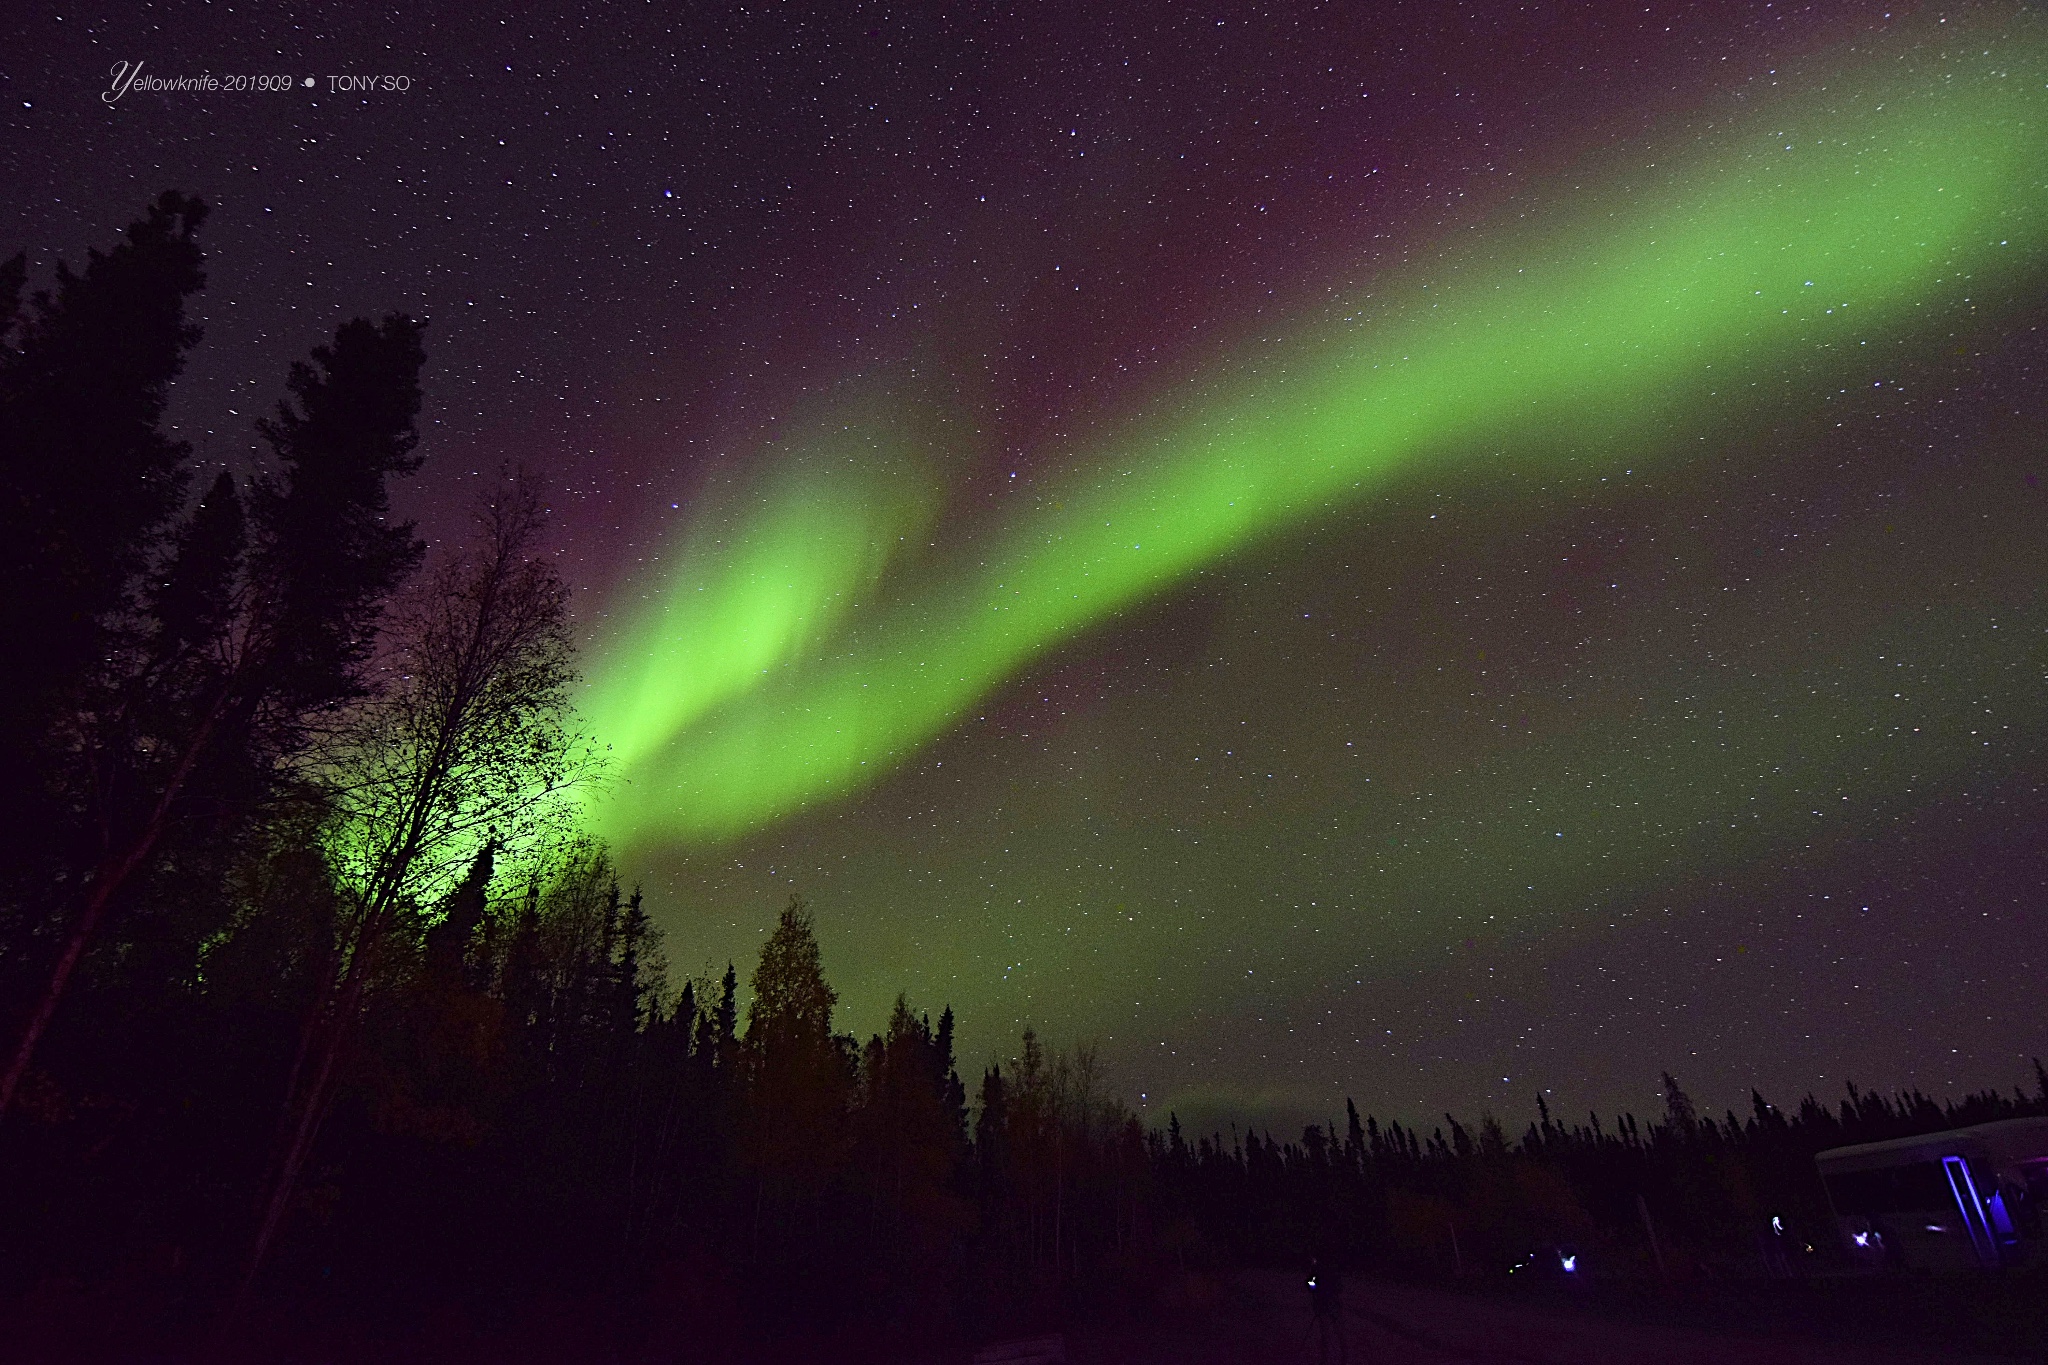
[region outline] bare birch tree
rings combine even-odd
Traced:
[[[539,552],[546,511],[524,472],[505,482],[479,511],[477,544],[440,567],[402,607],[392,628],[389,686],[363,703],[327,747],[319,773],[333,812],[326,849],[346,914],[336,968],[306,1026],[289,1077],[276,1158],[242,1289],[250,1290],[290,1208],[300,1175],[331,1101],[339,1064],[399,921],[452,888],[487,841],[513,857],[568,832],[574,790],[598,777],[602,757],[574,728],[569,692],[573,677],[566,586]]]

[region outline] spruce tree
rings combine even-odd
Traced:
[[[837,994],[826,981],[810,912],[801,897],[793,895],[764,946],[753,979],[745,1045],[749,1086],[746,1107],[745,1156],[757,1175],[757,1200],[766,1197],[802,1204],[816,1198],[838,1168],[845,1136],[844,1119],[850,1082],[840,1045],[830,1029]]]
[[[158,854],[194,795],[210,799],[215,836],[236,815],[248,816],[300,746],[310,717],[367,690],[361,674],[385,600],[423,553],[409,523],[388,524],[387,478],[415,470],[413,421],[419,407],[420,325],[395,314],[378,327],[358,319],[339,328],[334,346],[315,348],[314,365],[294,364],[288,383],[298,403],[282,403],[276,419],[259,424],[279,458],[283,479],[258,481],[255,520],[259,529],[236,624],[227,624],[233,563],[242,553],[233,526],[240,518],[220,480],[190,522],[158,590],[148,595],[157,615],[153,638],[174,657],[205,662],[189,692],[165,691],[145,669],[136,709],[114,706],[98,728],[99,762],[83,805],[93,824],[93,847],[74,882],[83,888],[51,918],[64,923],[56,955],[0,1077],[0,1113],[4,1113],[86,948],[113,900]],[[187,924],[181,943],[158,949],[165,969],[177,974],[220,923]],[[181,649],[180,642],[203,625],[235,649]],[[20,407],[17,377],[0,374],[0,407]],[[25,348],[12,367],[32,371]],[[161,409],[160,396],[145,410],[152,423]],[[153,734],[135,730],[143,716]]]
[[[427,930],[425,937],[426,972],[430,978],[451,985],[463,984],[467,979],[466,966],[471,945],[486,912],[488,887],[492,876],[496,847],[494,841],[487,841],[474,858],[467,873],[445,900],[440,921]]]
[[[810,1047],[831,1036],[831,1016],[837,1002],[836,993],[825,979],[811,915],[802,897],[793,895],[763,948],[752,982],[753,998],[749,1008],[748,1045],[762,1055],[784,1047]]]
[[[186,302],[205,281],[196,233],[209,212],[202,202],[169,190],[109,253],[91,249],[83,273],[59,262],[55,290],[36,293],[18,339],[0,355],[0,562],[9,591],[0,595],[0,633],[34,648],[8,650],[0,667],[0,705],[12,723],[46,713],[66,686],[105,657],[111,623],[182,501],[189,446],[159,429],[169,389],[201,331],[185,320]],[[16,314],[22,271],[12,262],[0,287],[1,312]]]
[[[964,1150],[968,1142],[966,1090],[958,1074],[954,1043],[955,1019],[949,1004],[942,1011],[938,1028],[934,1036],[934,1060],[944,1114],[955,1145]]]
[[[993,1217],[993,1202],[998,1192],[1006,1159],[1006,1143],[1009,1116],[1007,1087],[999,1064],[992,1064],[986,1069],[980,1086],[974,1132],[974,1148],[984,1206],[984,1218]]]
[[[417,567],[425,550],[411,523],[390,518],[389,480],[418,470],[416,418],[421,403],[422,323],[394,313],[377,325],[359,317],[339,327],[332,344],[314,348],[311,363],[294,362],[286,384],[292,396],[257,427],[272,449],[279,473],[258,482],[254,507],[262,541],[256,564],[269,656],[264,662],[264,701],[284,721],[362,694],[366,684],[359,670],[370,654],[386,599]]]
[[[727,1072],[735,1065],[737,1057],[737,980],[735,966],[729,962],[722,978],[718,1004],[705,1011],[698,1025],[695,1053],[722,1073]]]
[[[182,502],[189,445],[168,436],[160,427],[169,387],[201,332],[186,320],[186,301],[205,284],[196,233],[208,214],[205,204],[172,191],[162,196],[111,251],[90,250],[83,272],[59,262],[54,291],[38,291],[22,317],[23,257],[0,271],[0,485],[0,637],[12,642],[0,655],[0,785],[11,806],[0,823],[0,863],[10,884],[0,890],[22,931],[45,927],[49,906],[43,898],[60,877],[76,876],[83,809],[93,778],[72,759],[91,724],[92,684],[106,684],[106,662],[119,652],[134,587]]]
[[[643,892],[637,885],[619,914],[615,957],[612,975],[612,1027],[619,1036],[630,1037],[640,1028],[659,989],[652,961],[648,960],[648,952],[653,946],[653,925],[643,906]]]
[[[26,282],[26,252],[17,252],[12,258],[0,263],[0,366],[4,366],[14,351],[10,335],[20,314],[21,298]]]
[[[149,648],[154,683],[161,684],[161,672],[196,665],[201,686],[216,680],[225,663],[222,637],[232,622],[247,538],[245,515],[234,475],[224,470],[217,475],[176,536],[174,552],[146,595],[152,635]]]

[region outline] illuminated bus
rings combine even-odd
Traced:
[[[2043,1240],[2042,1213],[2048,1202],[2048,1118],[2020,1118],[1919,1136],[1831,1149],[1817,1154],[1816,1163],[1847,1250],[1858,1262],[1874,1268],[1950,1273],[2015,1264],[2037,1254]]]

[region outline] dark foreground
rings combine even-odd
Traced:
[[[1200,1322],[1162,1323],[1070,1335],[1066,1353],[1071,1362],[1180,1362],[1184,1365],[1287,1365],[1345,1358],[1360,1365],[1585,1365],[1691,1365],[1930,1361],[2040,1361],[2048,1358],[2039,1347],[2048,1307],[2033,1285],[2033,1330],[2016,1334],[2006,1349],[1983,1349],[1982,1337],[1996,1333],[1995,1324],[1952,1321],[1937,1286],[1877,1284],[1717,1286],[1677,1294],[1635,1286],[1590,1287],[1581,1292],[1354,1282],[1346,1296],[1342,1343],[1320,1343],[1295,1276],[1254,1271],[1217,1287],[1224,1301]]]
[[[1969,1280],[1718,1281],[1671,1287],[1640,1284],[1414,1283],[1357,1279],[1347,1292],[1340,1334],[1320,1342],[1297,1273],[1255,1270],[1189,1276],[1162,1287],[1152,1303],[1013,1324],[1023,1337],[1057,1333],[1066,1361],[1076,1365],[1291,1365],[1341,1359],[1366,1365],[1584,1365],[1834,1362],[2048,1361],[2048,1275],[2033,1273]],[[499,1365],[612,1362],[622,1365],[690,1365],[694,1362],[897,1362],[901,1365],[957,1365],[1003,1353],[990,1332],[874,1320],[829,1331],[802,1328],[682,1290],[673,1281],[645,1296],[562,1298],[369,1326],[322,1321],[316,1312],[258,1312],[228,1341],[206,1332],[143,1329],[122,1306],[52,1290],[0,1307],[0,1359],[9,1362],[289,1362],[293,1365],[429,1365],[477,1360]]]

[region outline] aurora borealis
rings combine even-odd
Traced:
[[[968,545],[959,563],[842,626],[922,520],[883,439],[866,448],[804,452],[825,487],[790,481],[761,490],[759,524],[742,515],[724,563],[685,550],[650,612],[596,665],[589,711],[595,733],[615,747],[625,788],[598,824],[621,839],[733,837],[867,783],[955,724],[975,702],[1049,648],[1262,535],[1360,501],[1421,460],[1439,481],[1464,477],[1484,444],[1489,465],[1543,466],[1573,454],[1526,438],[1568,422],[1641,431],[1630,418],[1742,383],[1795,348],[1852,351],[1875,329],[1905,329],[1941,280],[1965,277],[1992,287],[2032,274],[2044,205],[2036,181],[2048,109],[2031,51],[2017,73],[1987,67],[1899,83],[1852,72],[1827,117],[1771,108],[1732,135],[1706,167],[1681,167],[1646,208],[1596,201],[1578,223],[1540,225],[1478,250],[1533,266],[1442,269],[1438,290],[1397,280],[1386,302],[1199,391],[1189,410],[1053,482],[1044,504]],[[1606,462],[1652,465],[1659,442],[1611,438]]]
[[[1055,5],[969,16],[872,6],[607,16],[602,41],[542,11],[460,21],[400,52],[343,18],[310,60],[404,65],[417,97],[89,109],[104,52],[97,32],[41,37],[48,68],[21,78],[11,172],[40,195],[16,235],[56,251],[127,212],[137,184],[181,183],[217,201],[217,250],[257,264],[243,293],[218,297],[176,411],[206,461],[244,460],[256,393],[362,297],[429,317],[427,524],[505,458],[529,460],[559,489],[560,559],[579,587],[587,722],[616,765],[588,814],[647,890],[679,976],[746,962],[790,891],[810,898],[849,1030],[876,1028],[896,995],[959,1012],[964,1062],[1007,1055],[1020,1028],[1097,1045],[1113,1083],[1154,1120],[1327,1116],[1350,1094],[1381,1114],[1649,1104],[1666,1066],[1710,1107],[1867,1080],[1945,1088],[2010,1083],[2048,1042],[2024,1016],[2048,959],[2042,765],[2048,754],[2048,514],[2040,304],[2048,268],[2048,25],[2017,4],[1900,12],[1755,4],[1351,12],[1301,4],[1180,11]],[[224,22],[154,39],[165,71],[251,40]]]

